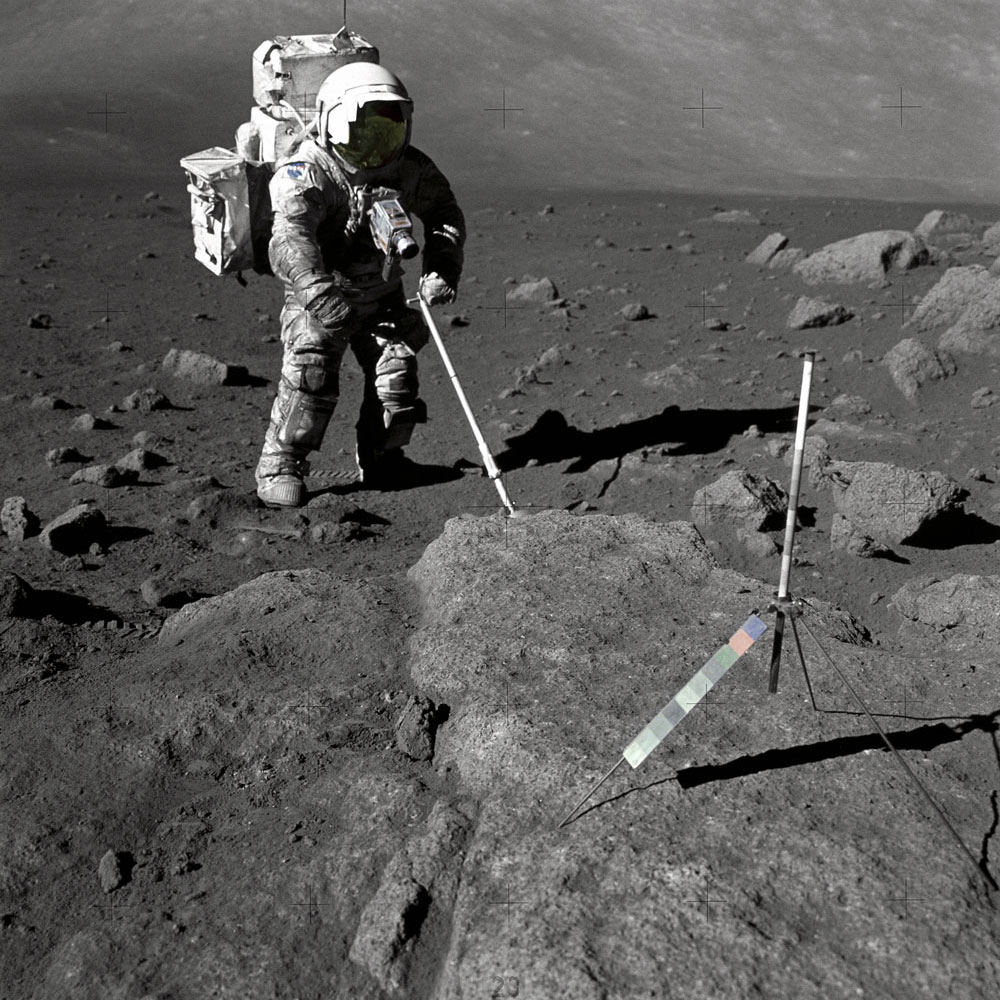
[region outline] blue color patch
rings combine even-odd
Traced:
[[[742,628],[752,639],[757,640],[766,631],[767,626],[760,618],[755,615],[751,615],[743,625]]]
[[[301,179],[304,174],[306,166],[305,162],[297,162],[286,165],[286,175],[292,179],[296,180]]]

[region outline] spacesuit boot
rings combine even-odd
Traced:
[[[289,368],[282,375],[274,402],[262,452],[256,469],[257,495],[265,505],[273,507],[298,507],[304,504],[306,497],[304,477],[309,471],[308,454],[319,448],[337,403],[337,376],[315,364],[303,367]]]

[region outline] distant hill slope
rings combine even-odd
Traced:
[[[993,4],[928,5],[922,0],[876,0],[848,14],[819,0],[684,0],[662,5],[646,0],[464,3],[460,0],[410,0],[352,5],[348,22],[381,48],[384,62],[402,75],[416,100],[415,136],[457,182],[593,187],[765,190],[823,194],[834,190],[863,196],[988,198],[1000,192],[994,139],[1000,132],[1000,62]],[[7,0],[0,39],[0,83],[3,89],[1,166],[13,183],[47,182],[51,176],[174,172],[178,157],[213,144],[228,145],[250,106],[250,55],[270,35],[330,31],[340,27],[342,5],[281,1],[251,7],[241,0],[178,0],[168,5],[87,0]],[[917,106],[899,111],[885,105]]]

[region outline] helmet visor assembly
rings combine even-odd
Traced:
[[[381,167],[397,156],[405,145],[410,111],[410,103],[398,100],[375,100],[359,105],[356,119],[349,123],[349,134],[346,142],[331,142],[332,148],[348,163],[356,168],[369,169]]]

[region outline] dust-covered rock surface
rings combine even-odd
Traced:
[[[350,480],[361,379],[350,355],[342,367],[341,398],[301,510],[262,510],[251,477],[278,377],[280,289],[252,274],[246,287],[210,275],[194,261],[182,178],[173,192],[64,190],[48,201],[8,190],[0,198],[17,234],[2,263],[3,351],[0,553],[0,978],[3,1000],[533,998],[991,998],[1000,987],[995,902],[976,869],[890,755],[804,626],[810,627],[946,813],[976,861],[996,871],[996,563],[1000,526],[998,407],[993,242],[978,239],[982,206],[688,195],[458,192],[470,223],[460,322],[440,324],[456,369],[521,515],[506,519],[434,347],[421,352],[421,391],[431,414],[407,451],[421,469],[415,482],[380,492]],[[799,632],[810,684],[786,629],[779,694],[767,695],[769,630],[637,770],[624,763],[562,829],[558,821],[620,758],[622,749],[756,608],[770,627],[804,350],[817,356],[790,589],[808,600]],[[928,355],[955,351],[956,368],[904,395],[884,359],[903,338],[913,340],[896,373],[919,378]],[[785,321],[805,290],[853,314],[837,326],[788,329]],[[806,251],[848,241],[816,273],[816,289],[790,268]],[[961,347],[934,342],[955,324]]]

